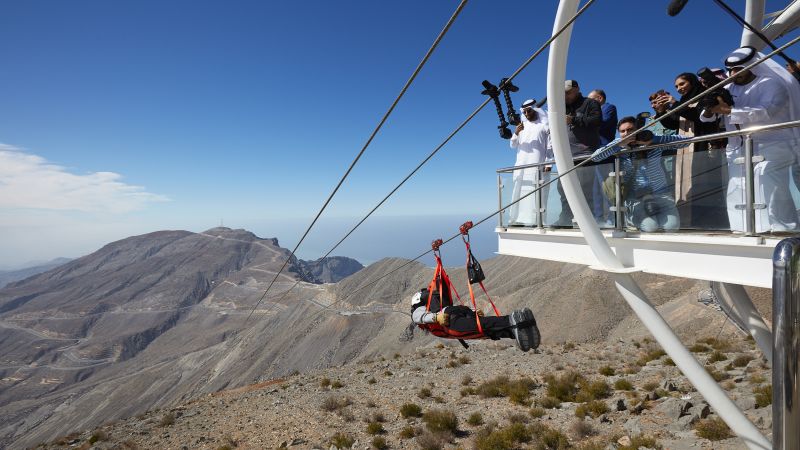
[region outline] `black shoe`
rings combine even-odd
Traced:
[[[529,327],[532,334],[532,337],[530,347],[531,349],[535,349],[539,347],[540,343],[540,332],[537,325],[533,312],[528,308],[524,308],[523,312],[526,316],[526,320],[529,320],[531,323]]]
[[[524,310],[514,310],[509,317],[511,325],[511,329],[520,350],[527,353],[531,348],[532,341],[534,337],[530,327],[525,326],[527,315]],[[523,324],[522,326],[518,326],[518,324]]]

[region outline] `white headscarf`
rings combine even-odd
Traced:
[[[527,118],[524,113],[524,109],[531,108],[538,114],[538,119],[532,123],[540,123],[548,126],[549,120],[548,115],[546,111],[540,108],[533,106],[537,102],[533,99],[529,99],[524,101],[522,105],[531,105],[529,106],[520,106],[521,119],[523,123],[531,123]]]
[[[757,77],[766,77],[778,80],[784,85],[789,96],[790,120],[800,120],[800,84],[796,78],[781,65],[769,58],[749,70]],[[726,68],[740,67],[744,67],[758,61],[765,59],[765,55],[756,51],[753,47],[745,46],[737,49],[731,52],[724,61]],[[796,139],[800,139],[800,128],[795,127],[791,129]]]

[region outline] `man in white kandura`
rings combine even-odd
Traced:
[[[722,114],[727,131],[732,131],[758,125],[776,124],[800,119],[800,84],[790,73],[779,64],[769,59],[749,70],[742,69],[765,56],[751,47],[742,47],[732,52],[724,61],[730,75],[735,75],[732,83],[726,86],[732,95],[735,105],[729,105],[720,99],[716,106],[705,109],[700,119],[704,121],[712,121]],[[756,211],[756,232],[798,231],[798,214],[789,190],[792,166],[796,164],[800,142],[800,130],[796,127],[753,134],[753,155],[763,157],[763,161],[757,162],[754,167],[755,203],[765,205]],[[741,205],[745,205],[745,165],[734,160],[744,156],[744,137],[733,137],[728,140],[726,151],[728,164],[729,180],[727,191],[727,207],[731,230],[744,232],[746,217]]]
[[[510,140],[510,146],[517,150],[515,166],[542,163],[546,161],[552,161],[553,157],[547,114],[544,110],[535,107],[535,100],[524,101],[521,108],[521,123],[517,126],[514,134]],[[534,167],[515,170],[513,174],[513,186],[512,201],[516,201],[521,197],[533,191],[537,186],[537,181],[544,181],[544,167]],[[536,203],[536,194],[532,194],[510,207],[510,226],[530,226],[536,224],[536,210],[542,207]],[[546,192],[542,191],[542,203],[546,204]]]

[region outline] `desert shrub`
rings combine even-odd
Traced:
[[[656,360],[666,355],[666,353],[663,349],[659,348],[654,348],[647,351],[636,361],[636,365],[641,366],[645,366],[648,362]]]
[[[458,358],[458,362],[463,365],[469,364],[471,363],[471,359],[467,356],[465,355],[463,355]]]
[[[337,380],[336,380],[331,383],[331,388],[336,389],[342,388],[344,385],[343,383]]]
[[[352,400],[350,398],[341,396],[332,395],[323,400],[321,407],[322,410],[328,412],[333,412],[341,409],[352,404]]]
[[[378,422],[370,422],[367,426],[366,432],[371,435],[374,435],[381,434],[385,431],[382,424]]]
[[[611,394],[611,388],[605,381],[601,380],[589,381],[583,380],[579,382],[580,389],[575,396],[575,401],[584,402],[605,398]]]
[[[405,418],[416,417],[420,417],[422,414],[420,406],[413,403],[406,403],[401,406],[400,411],[401,415]]]
[[[655,439],[645,435],[640,434],[632,437],[630,445],[625,446],[621,446],[616,450],[637,450],[642,447],[646,448],[657,449],[661,449],[663,446],[659,445]]]
[[[96,430],[98,431],[93,432],[88,441],[91,444],[93,444],[100,441],[105,441],[109,438],[107,433],[101,430]]]
[[[570,427],[570,433],[578,440],[582,440],[597,433],[592,424],[584,420],[580,419],[573,422]]]
[[[469,387],[465,387],[460,390],[460,395],[463,397],[465,397],[469,395],[475,395],[476,393],[476,389]]]
[[[424,421],[428,430],[434,433],[444,432],[455,433],[457,430],[458,424],[458,420],[455,413],[447,410],[434,409],[425,413],[422,417],[423,423]]]
[[[399,435],[401,439],[409,439],[414,437],[416,433],[415,428],[411,426],[406,426],[400,430]]]
[[[673,358],[666,358],[663,362],[664,365],[671,366],[676,366],[675,362],[671,359]]]
[[[705,344],[709,346],[718,351],[725,351],[731,349],[731,344],[729,340],[723,339],[719,339],[712,337],[707,337],[697,341],[698,343]]]
[[[488,427],[475,438],[475,450],[512,450],[518,446],[515,444],[531,442],[532,434],[525,425],[518,423],[514,423],[501,429],[494,429],[494,427]]]
[[[581,404],[576,408],[575,415],[580,418],[583,418],[589,415],[594,418],[596,418],[603,414],[607,413],[609,411],[608,407],[605,402],[598,400],[593,400]]]
[[[478,412],[474,412],[468,417],[467,422],[470,425],[475,426],[482,425],[483,423],[483,418],[482,414]]]
[[[417,396],[422,399],[431,397],[432,394],[430,389],[426,387],[423,387],[418,391]]]
[[[619,379],[615,382],[614,387],[616,390],[629,391],[633,390],[633,386],[631,382],[626,379]]]
[[[452,359],[447,362],[446,366],[450,368],[455,368],[460,366],[460,363],[456,360]]]
[[[461,385],[465,386],[469,386],[472,383],[473,379],[470,375],[464,375],[461,380]]]
[[[372,443],[373,448],[377,449],[378,450],[383,450],[387,448],[388,448],[388,446],[385,438],[381,436],[377,436],[373,438]]]
[[[354,373],[359,374],[363,374],[364,372],[364,370],[363,369],[359,369]]]
[[[715,381],[719,382],[723,380],[728,378],[729,376],[725,373],[717,371],[713,366],[709,365],[705,366],[706,371],[710,374]]]
[[[696,343],[690,347],[689,348],[690,351],[694,353],[702,353],[709,352],[711,349],[707,346],[700,343]]]
[[[644,390],[648,392],[652,392],[653,391],[659,387],[659,383],[654,381],[649,381],[642,386]]]
[[[733,360],[732,365],[735,367],[744,367],[748,365],[750,361],[751,361],[755,358],[754,357],[750,355],[739,355]]]
[[[753,393],[755,394],[756,407],[759,408],[765,407],[772,404],[772,384],[761,386],[753,389]]]
[[[373,377],[368,380],[369,385],[370,384],[375,384],[377,382],[375,378]]]
[[[536,423],[531,426],[530,429],[536,442],[535,448],[538,450],[566,450],[569,446],[569,442],[567,437],[563,433],[556,429],[551,428],[541,423]]]
[[[575,400],[575,396],[579,390],[578,386],[578,382],[583,380],[582,376],[576,372],[573,371],[569,371],[558,377],[548,374],[544,377],[547,384],[547,395],[562,401],[568,401],[570,402]]]
[[[372,414],[371,419],[372,417],[372,422],[384,423],[385,421],[385,416],[380,412],[376,412]]]
[[[355,441],[350,435],[339,432],[331,437],[329,443],[334,446],[341,449],[344,448],[351,448]]]
[[[761,374],[755,373],[750,376],[749,381],[752,384],[758,384],[762,383],[766,381],[766,378]]]
[[[566,351],[574,350],[576,347],[574,343],[570,342],[565,342],[563,346],[563,350]]]
[[[540,418],[544,416],[546,412],[544,408],[540,407],[534,407],[530,409],[529,413],[532,417],[536,418]]]
[[[374,400],[370,398],[366,400],[365,405],[370,408],[374,408],[378,406],[377,405]]]
[[[715,418],[702,419],[695,425],[695,431],[698,437],[704,438],[713,441],[721,440],[729,438],[733,436],[730,429],[728,427],[721,419],[715,417]]]
[[[529,378],[524,378],[512,381],[506,376],[498,376],[479,385],[474,391],[483,398],[501,397],[506,396],[512,403],[521,404],[527,404],[531,389],[535,388],[535,382]]]
[[[602,375],[607,376],[613,376],[615,373],[615,369],[609,366],[604,366],[599,369],[599,373]]]
[[[393,373],[391,371],[387,370],[382,374],[385,376],[389,377],[393,375]]]
[[[172,425],[175,423],[175,416],[172,412],[168,412],[162,416],[159,422],[159,426],[166,427]]]
[[[709,363],[713,363],[726,360],[728,359],[726,355],[723,353],[717,350],[716,350],[710,354],[707,362]]]
[[[542,398],[537,399],[536,403],[541,407],[547,409],[553,409],[560,408],[561,404],[560,400],[554,397],[547,396]]]
[[[321,379],[320,380],[320,386],[324,388],[330,387],[331,381],[329,378],[325,377]]]
[[[637,365],[631,365],[626,367],[623,371],[624,373],[629,375],[638,373],[641,371],[641,367]]]
[[[449,442],[450,438],[446,434],[426,432],[417,437],[417,443],[421,450],[440,450]]]

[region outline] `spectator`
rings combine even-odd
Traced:
[[[679,216],[672,193],[671,185],[666,177],[662,164],[662,153],[670,148],[656,148],[645,151],[623,154],[620,158],[621,169],[624,173],[622,182],[624,189],[624,204],[626,208],[626,221],[628,225],[645,232],[652,232],[660,230],[673,231],[679,228]],[[638,142],[632,133],[637,129],[637,120],[629,115],[620,120],[618,128],[622,141],[616,146],[592,157],[592,159],[598,161],[612,156],[635,145],[644,145],[668,143],[684,139],[677,136],[659,136],[645,131],[641,133],[651,135]],[[604,186],[609,198],[615,199],[614,177],[609,177]]]
[[[594,178],[592,196],[592,208],[594,216],[601,225],[613,227],[613,222],[610,215],[608,199],[603,195],[602,184],[608,173],[612,168],[613,158],[594,166]],[[606,145],[614,139],[616,133],[617,119],[617,113],[616,106],[607,102],[607,97],[605,91],[601,89],[595,89],[588,94],[588,98],[595,100],[601,105],[602,120],[599,129],[600,141],[600,145]]]
[[[530,99],[523,103],[521,109],[521,123],[517,126],[514,134],[510,140],[511,148],[517,149],[515,166],[543,163],[548,160],[552,160],[552,149],[547,114],[544,110],[535,107],[535,100]],[[532,191],[538,186],[537,182],[544,179],[542,167],[534,167],[513,171],[513,184],[512,201],[516,201]],[[540,207],[536,202],[536,195],[530,195],[510,207],[510,226],[523,226],[535,224],[536,212]],[[542,202],[546,204],[546,195]]]
[[[724,156],[720,150],[720,144],[713,147],[707,142],[700,142],[679,150],[675,159],[675,194],[683,228],[718,229],[728,229],[729,225],[724,210],[724,187],[726,178]],[[696,100],[675,115],[665,118],[660,122],[668,129],[677,130],[679,135],[686,137],[700,136],[720,132],[720,122],[702,122],[699,117],[702,109]],[[680,98],[670,109],[685,105],[688,101],[702,92],[703,88],[697,75],[687,72],[676,76],[675,86]]]
[[[747,71],[743,67],[765,57],[751,47],[742,47],[732,52],[724,61],[730,75],[736,75],[727,87],[735,99],[735,105],[728,105],[718,97],[718,104],[703,111],[701,120],[716,121],[718,116],[722,116],[727,130],[792,121],[800,119],[800,84],[788,71],[772,60],[767,60]],[[797,158],[797,149],[800,144],[800,131],[796,127],[753,134],[754,155],[764,157],[763,161],[756,163],[754,168],[755,202],[767,205],[762,209],[756,209],[756,232],[794,231],[798,230],[798,214],[789,190],[790,171]],[[730,138],[726,149],[729,177],[727,192],[727,210],[732,230],[744,231],[746,220],[745,211],[736,207],[744,204],[745,180],[743,165],[735,163],[735,159],[744,155],[744,138]]]
[[[655,120],[660,116],[672,108],[677,101],[673,96],[664,90],[659,90],[649,96],[650,105],[655,113],[655,117],[651,117],[650,121]],[[660,121],[648,129],[656,135],[660,136],[673,135],[677,134],[677,130],[666,128]]]
[[[577,80],[566,80],[565,85],[566,120],[568,127],[568,135],[573,158],[579,156],[590,156],[592,151],[600,146],[599,128],[602,121],[601,105],[595,101],[582,95]],[[561,199],[561,212],[555,226],[564,227],[572,227],[573,214],[563,190],[562,185],[559,181],[557,189]],[[594,170],[582,170],[578,169],[576,173],[583,193],[591,195],[594,178]]]

